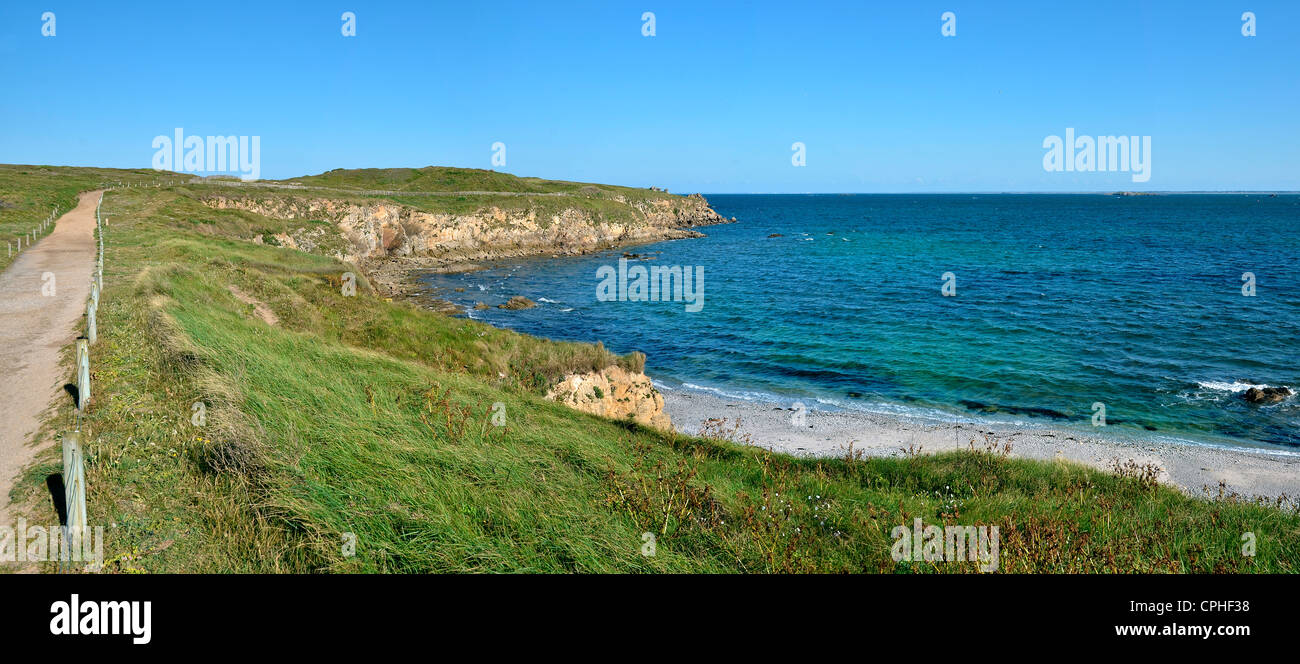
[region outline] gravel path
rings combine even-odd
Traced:
[[[61,387],[72,379],[67,368],[61,365],[60,353],[81,334],[96,250],[94,236],[96,204],[101,191],[83,192],[78,206],[58,219],[52,232],[23,253],[0,276],[0,524],[14,525],[9,510],[9,493],[23,468],[31,462],[38,450],[54,441],[32,439],[44,412],[59,398],[67,398]],[[49,285],[49,275],[53,275],[53,293],[42,293]]]

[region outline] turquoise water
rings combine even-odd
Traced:
[[[503,261],[478,272],[427,277],[434,294],[461,304],[499,303],[516,294],[541,302],[537,309],[472,311],[473,318],[544,337],[602,342],[616,351],[642,350],[649,355],[647,372],[669,389],[708,389],[740,398],[808,403],[812,407],[893,411],[967,420],[988,419],[1084,427],[1095,433],[1294,449],[1300,445],[1300,398],[1264,408],[1243,402],[1244,384],[1300,386],[1300,199],[1298,195],[973,195],[712,195],[714,209],[739,223],[702,228],[708,237],[628,248],[657,258],[628,265],[702,266],[704,306],[692,314],[681,302],[597,301],[598,267],[616,265],[623,250],[581,257]],[[1096,401],[1105,405],[1107,428],[1091,426]],[[1244,272],[1256,275],[1256,296],[1242,296]],[[946,271],[955,277],[956,296],[941,295]]]

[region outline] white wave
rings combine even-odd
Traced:
[[[1198,386],[1205,389],[1235,393],[1243,392],[1252,388],[1264,389],[1271,386],[1264,384],[1255,384],[1242,381],[1229,382],[1217,381],[1198,381]]]
[[[1090,427],[1076,423],[1052,421],[1003,414],[965,413],[950,411],[934,407],[890,402],[827,398],[821,396],[793,397],[753,390],[728,390],[685,382],[674,388],[652,378],[652,384],[662,392],[688,391],[754,403],[767,404],[790,408],[801,402],[807,404],[809,413],[859,413],[910,420],[930,425],[967,424],[997,428],[1011,427],[1020,430],[1058,431],[1083,436],[1094,435]],[[1235,443],[1189,437],[1184,435],[1117,429],[1107,432],[1106,438],[1113,441],[1139,443],[1148,442],[1205,447],[1275,456],[1300,457],[1300,451],[1276,448],[1272,446],[1243,441]]]
[[[753,403],[777,405],[788,409],[802,402],[810,413],[861,413],[903,418],[934,423],[950,423],[978,421],[988,425],[1018,426],[1024,428],[1044,428],[1047,424],[1023,418],[989,416],[985,415],[975,418],[931,407],[876,401],[844,400],[812,395],[800,397],[795,397],[754,390],[728,390],[685,382],[680,384],[680,390],[706,394]],[[653,379],[652,384],[662,391],[675,391]]]
[[[554,303],[561,303],[561,302],[549,299],[549,298],[542,297],[537,299],[539,302]]]
[[[570,312],[574,310],[573,308],[563,308],[558,311],[562,312]]]
[[[742,390],[738,391],[733,391],[725,390],[713,387],[700,385],[687,382],[682,382],[681,387],[688,390],[713,394],[729,398],[755,402],[780,402],[779,398],[772,394],[763,392]]]

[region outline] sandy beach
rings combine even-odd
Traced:
[[[807,410],[800,425],[795,423],[796,412],[783,404],[749,401],[678,389],[662,389],[666,408],[678,432],[697,434],[702,422],[711,418],[727,418],[729,424],[740,418],[740,435],[748,434],[754,445],[793,455],[825,457],[843,456],[850,445],[870,456],[900,456],[911,446],[927,453],[968,448],[973,439],[980,449],[989,435],[1000,444],[1010,442],[1013,457],[1047,460],[1065,459],[1108,471],[1115,460],[1152,463],[1162,469],[1160,480],[1193,495],[1204,495],[1206,488],[1217,495],[1221,481],[1229,490],[1250,496],[1300,496],[1300,454],[1273,454],[1246,449],[1226,449],[1215,446],[1161,442],[1090,435],[1077,431],[996,423],[943,421],[865,412]]]

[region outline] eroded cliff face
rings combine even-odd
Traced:
[[[649,377],[642,373],[634,373],[613,365],[603,370],[580,374],[569,374],[549,390],[545,397],[580,411],[615,419],[625,419],[629,417],[639,424],[668,431],[672,430],[670,416],[663,410],[664,404],[662,395],[653,386]]]
[[[386,201],[362,202],[289,196],[213,196],[202,199],[205,204],[218,209],[239,209],[278,219],[331,221],[346,241],[336,258],[362,265],[389,258],[435,258],[470,261],[544,254],[581,254],[626,244],[700,236],[689,227],[727,222],[710,208],[703,197],[697,194],[676,199],[614,200],[630,208],[626,220],[610,221],[577,205],[545,213],[534,207],[508,210],[493,205],[471,213],[433,213]],[[297,248],[312,239],[280,234],[278,243]]]
[[[362,268],[377,286],[392,296],[408,291],[410,270],[448,264],[532,255],[567,255],[587,253],[623,245],[702,235],[690,227],[728,222],[711,208],[701,195],[628,201],[622,197],[602,200],[627,206],[618,211],[619,222],[593,212],[578,199],[569,207],[561,196],[547,199],[548,206],[522,205],[510,210],[491,205],[470,213],[434,213],[383,200],[360,202],[317,197],[283,196],[212,196],[202,199],[205,204],[218,209],[238,209],[277,219],[330,222],[335,228],[314,224],[289,232],[253,239],[310,252],[319,251]],[[631,373],[615,365],[596,372],[568,375],[545,396],[580,411],[617,419],[631,418],[641,425],[672,431],[670,418],[664,411],[663,398],[644,373]]]

